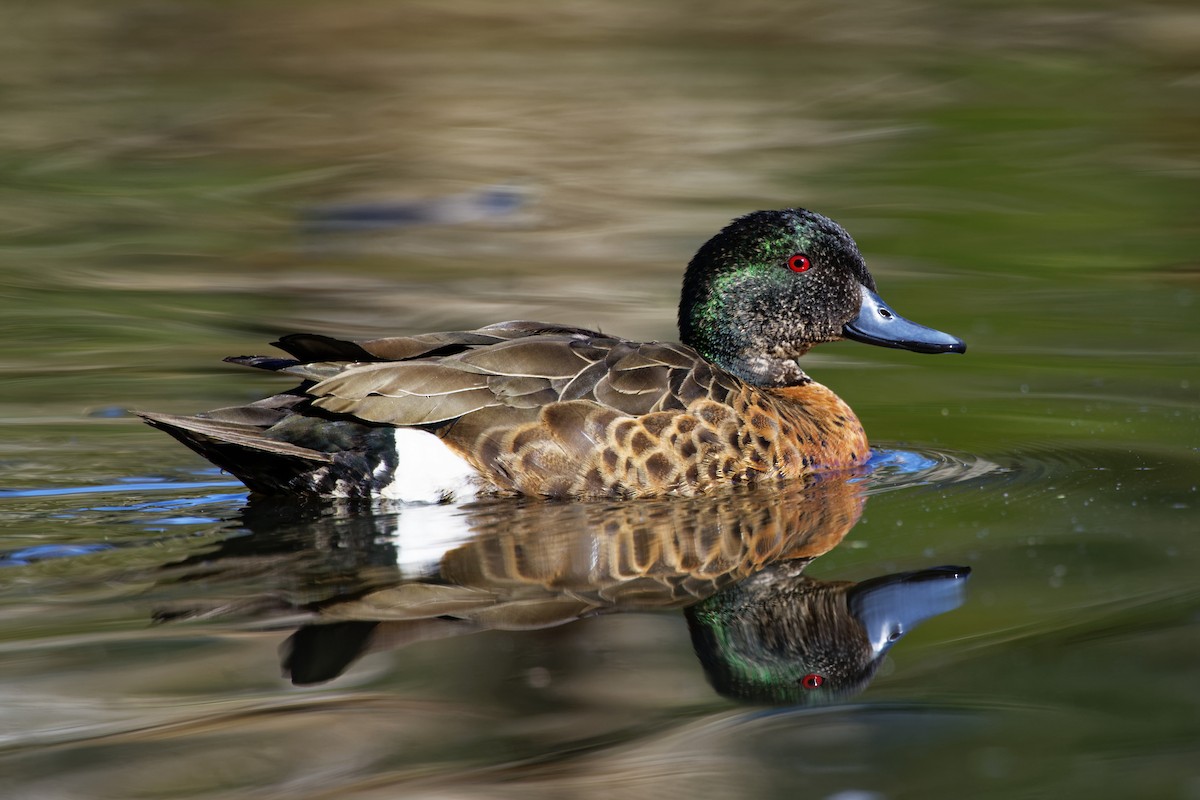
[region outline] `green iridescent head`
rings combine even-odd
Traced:
[[[964,601],[964,586],[971,569],[955,565],[883,576],[859,583],[819,581],[800,574],[794,565],[783,561],[685,610],[694,648],[713,687],[723,695],[745,702],[779,705],[819,705],[857,694],[867,686],[889,649],[919,622],[958,607]]]
[[[816,344],[845,338],[921,352],[962,352],[966,346],[955,337],[914,324],[894,313],[876,294],[875,283],[852,237],[833,220],[805,209],[754,212],[736,220],[703,245],[694,256],[685,273],[679,312],[680,339],[713,363],[755,385],[789,386],[808,380],[795,360]]]
[[[686,610],[693,645],[711,683],[721,695],[746,702],[774,705],[821,705],[863,690],[880,663],[861,624],[849,613],[845,593],[852,583],[824,583],[797,576],[785,582],[775,581],[765,589],[752,581],[734,591],[725,591]]]

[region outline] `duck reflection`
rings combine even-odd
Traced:
[[[859,583],[817,580],[802,574],[803,565],[789,562],[773,565],[685,610],[694,647],[716,691],[734,699],[773,704],[813,704],[853,695],[865,689],[889,649],[919,622],[960,606],[964,599],[964,587],[970,568],[949,566],[882,576]]]
[[[294,507],[252,502],[242,515],[250,536],[231,538],[185,574],[212,577],[215,571],[275,575],[271,602],[243,597],[240,603],[257,615],[273,605],[277,612],[305,607],[313,617],[288,638],[281,650],[284,673],[296,684],[316,684],[335,678],[366,653],[485,630],[546,629],[598,614],[684,608],[698,656],[717,692],[746,701],[774,703],[818,702],[863,689],[891,645],[917,622],[960,605],[967,568],[941,568],[853,583],[820,581],[803,575],[806,565],[839,544],[863,513],[863,485],[843,476],[783,486],[735,487],[716,495],[631,502],[595,503],[497,500],[462,506],[427,506],[303,512]],[[226,608],[164,612],[162,619],[236,611]],[[287,592],[280,591],[280,574],[286,574]]]

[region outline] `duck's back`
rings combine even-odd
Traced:
[[[813,382],[783,389],[757,389],[704,360],[688,346],[659,342],[637,343],[582,329],[520,320],[479,329],[352,342],[305,334],[288,336],[275,343],[293,358],[235,357],[231,361],[301,378],[300,387],[249,406],[218,410],[199,417],[143,416],[260,492],[384,497],[430,501],[465,497],[481,491],[561,497],[691,494],[717,485],[773,477],[789,478],[817,470],[851,467],[869,455],[863,430],[849,408],[829,390]]]

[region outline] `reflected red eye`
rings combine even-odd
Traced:
[[[795,272],[803,272],[808,270],[811,266],[810,258],[803,254],[795,254],[788,259],[788,265],[791,270]]]
[[[815,689],[820,687],[824,682],[824,678],[822,675],[815,673],[808,673],[801,680],[801,685],[807,689]]]

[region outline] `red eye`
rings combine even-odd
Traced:
[[[801,685],[806,689],[815,689],[820,687],[824,682],[824,678],[822,675],[815,673],[808,673],[801,680]]]
[[[810,258],[803,254],[795,254],[788,259],[788,265],[791,270],[795,272],[803,272],[808,270],[811,266]]]

